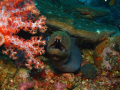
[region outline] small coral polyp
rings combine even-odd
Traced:
[[[11,58],[12,56],[12,59],[16,59],[15,55],[17,54],[16,49],[20,50],[25,52],[27,56],[26,59],[27,63],[24,65],[30,69],[32,69],[32,65],[34,64],[34,68],[38,69],[42,68],[43,70],[44,66],[42,62],[41,61],[41,60],[33,58],[37,55],[41,55],[45,53],[44,47],[41,47],[46,44],[46,41],[41,39],[43,38],[41,37],[32,37],[31,40],[24,40],[23,38],[19,38],[16,34],[21,30],[23,30],[32,34],[36,34],[38,29],[42,33],[46,31],[46,27],[45,22],[46,18],[44,16],[40,16],[40,13],[38,9],[36,9],[36,7],[33,1],[34,0],[3,0],[1,1],[0,2],[0,32],[4,37],[4,39],[3,38],[0,40],[4,40],[5,39],[5,42],[3,43],[6,49],[7,50],[3,50],[3,53],[8,55],[9,53]],[[37,46],[34,46],[34,44],[37,44]]]

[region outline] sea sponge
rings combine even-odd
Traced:
[[[29,81],[29,78],[30,76],[27,69],[23,68],[19,68],[16,73],[14,78],[14,82],[18,83],[17,84],[21,83],[25,83]]]
[[[97,71],[95,67],[93,65],[89,64],[85,64],[85,65],[81,67],[81,71],[84,77],[88,78],[93,79],[96,77]]]

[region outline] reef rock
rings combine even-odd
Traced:
[[[47,19],[46,23],[48,28],[47,32],[52,32],[61,30],[63,31],[67,31],[71,34],[70,35],[78,37],[84,39],[92,41],[98,41],[104,38],[106,38],[113,34],[117,33],[119,32],[118,28],[111,25],[104,24],[95,22],[95,20],[89,20],[87,19],[89,15],[89,18],[92,18],[105,16],[105,15],[110,13],[111,12],[107,9],[103,8],[92,7],[88,6],[83,6],[80,4],[76,2],[74,2],[78,4],[67,5],[66,3],[59,3],[59,1],[54,2],[44,0],[46,1],[36,1],[36,4],[37,8],[41,10],[41,13],[47,17]],[[39,5],[40,2],[40,7]],[[51,8],[48,8],[49,7]]]
[[[113,37],[111,37],[97,45],[95,49],[94,57],[95,63],[99,68],[104,68],[108,70],[114,70],[112,69],[120,71],[120,54],[119,56],[120,50],[120,45],[119,41],[120,43],[120,38],[119,34]]]
[[[14,65],[8,60],[4,58],[0,58],[0,78],[1,76],[0,81],[0,86],[1,84],[3,88],[5,83],[6,85],[6,80],[7,80],[13,77],[16,71],[16,69]]]
[[[67,22],[63,22],[55,20],[47,20],[47,24],[51,26],[52,28],[50,29],[55,30],[60,30],[67,31],[73,36],[88,40],[93,41],[99,41],[103,39],[104,38],[106,38],[115,33],[118,32],[118,29],[115,27],[108,25],[101,24],[94,22],[93,22],[86,20],[78,19],[80,20],[77,20],[75,25],[68,24]],[[59,29],[54,29],[57,28]]]
[[[80,14],[81,19],[82,18],[93,19],[97,17],[101,17],[106,15],[109,14],[110,14],[110,10],[105,8],[95,7],[88,6],[82,5],[81,6],[75,7],[75,11],[76,9]]]

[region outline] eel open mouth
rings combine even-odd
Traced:
[[[55,39],[54,43],[51,45],[50,45],[49,49],[59,49],[61,51],[66,51],[66,49],[62,44],[60,39]]]

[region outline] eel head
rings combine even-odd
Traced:
[[[53,60],[62,60],[60,59],[69,57],[70,53],[70,38],[68,34],[62,31],[56,31],[58,32],[54,32],[50,37],[48,41],[47,50],[47,52],[52,59]]]

